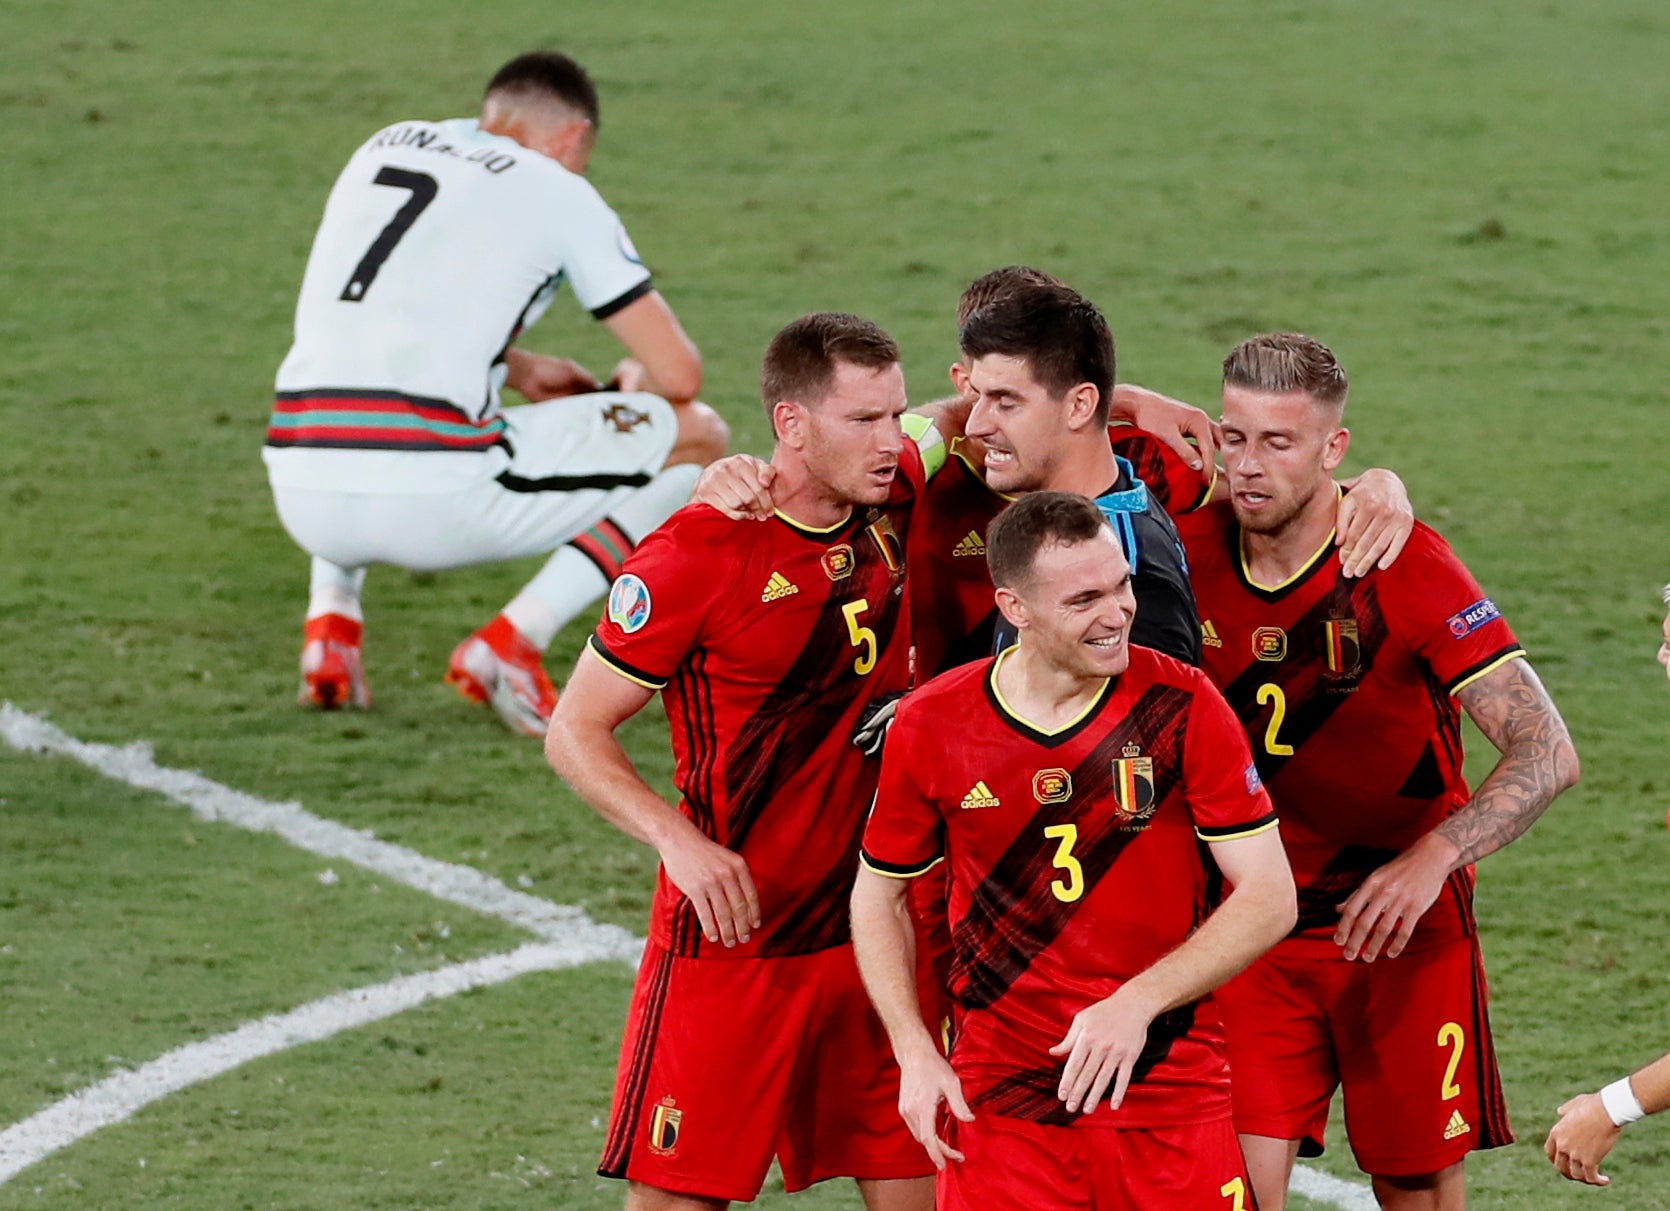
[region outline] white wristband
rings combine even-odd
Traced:
[[[1621,1128],[1644,1117],[1645,1112],[1631,1086],[1629,1078],[1625,1076],[1605,1087],[1599,1092],[1603,1106],[1614,1125]]]

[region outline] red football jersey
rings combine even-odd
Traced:
[[[779,515],[764,522],[728,520],[707,505],[687,505],[639,545],[616,582],[590,646],[612,669],[646,687],[661,690],[669,721],[682,809],[706,835],[745,856],[759,892],[763,925],[748,942],[729,949],[703,938],[693,905],[660,871],[649,937],[674,954],[734,958],[808,954],[849,941],[848,905],[864,821],[880,767],[853,747],[850,736],[864,706],[875,696],[908,689],[910,674],[904,544],[922,485],[922,464],[909,442],[887,505],[856,509],[847,522],[815,531]]]
[[[1128,424],[1119,423],[1109,426],[1110,442],[1115,454],[1128,460],[1132,465],[1135,475],[1143,481],[1164,510],[1174,518],[1202,507],[1211,501],[1218,471],[1214,467],[1207,473],[1211,478],[1203,480],[1201,471],[1191,468],[1170,446],[1147,431]]]
[[[953,439],[945,465],[929,482],[908,554],[917,667],[921,679],[991,654],[996,613],[993,588],[985,558],[985,536],[990,523],[1011,499],[988,488],[980,466],[970,459],[965,438]],[[1210,500],[1211,487],[1164,443],[1142,429],[1118,423],[1108,430],[1115,454],[1127,459],[1163,509],[1174,517]]]
[[[922,679],[991,654],[996,613],[993,587],[987,565],[985,541],[986,528],[1011,499],[988,488],[978,466],[969,461],[965,440],[953,439],[945,465],[929,480],[907,555],[917,669]]]
[[[1112,1112],[1103,1101],[1091,1115],[1070,1115],[1056,1096],[1064,1061],[1047,1054],[1066,1035],[1074,1014],[1107,996],[1185,941],[1216,901],[1221,878],[1204,863],[1200,841],[1234,839],[1274,826],[1275,820],[1236,720],[1203,672],[1139,646],[1131,650],[1131,664],[1073,724],[1053,732],[1040,731],[1004,703],[995,678],[1004,656],[951,671],[902,702],[884,752],[881,785],[864,838],[863,862],[880,873],[910,878],[948,857],[953,958],[950,983],[960,1009],[951,1060],[974,1110],[1052,1123],[1137,1127],[1208,1121],[1229,1113],[1228,1079],[1218,1015],[1209,997],[1156,1018],[1123,1105]]]
[[[1505,619],[1441,537],[1419,522],[1394,567],[1356,579],[1343,578],[1332,535],[1305,568],[1281,586],[1257,586],[1246,572],[1238,527],[1228,502],[1220,502],[1181,522],[1202,622],[1205,668],[1243,722],[1258,765],[1282,819],[1282,833],[1299,891],[1299,923],[1288,947],[1334,955],[1338,909],[1368,874],[1421,837],[1468,800],[1456,691],[1522,652]],[[1472,867],[1457,871],[1415,930],[1412,948],[1472,933]]]

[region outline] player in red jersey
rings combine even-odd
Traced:
[[[1300,891],[1296,932],[1221,992],[1235,1083],[1236,1118],[1261,1207],[1281,1211],[1293,1162],[1303,1143],[1319,1151],[1331,1094],[1344,1085],[1347,1134],[1357,1159],[1386,1208],[1461,1208],[1466,1152],[1512,1142],[1489,1035],[1484,978],[1472,909],[1473,863],[1521,835],[1579,772],[1565,725],[1498,609],[1438,535],[1419,524],[1395,566],[1348,581],[1331,555],[1337,491],[1331,477],[1350,440],[1341,423],[1348,383],[1330,350],[1308,337],[1279,333],[1246,341],[1226,358],[1221,425],[1230,497],[1182,522],[1205,640],[1205,667],[1241,719],[1282,820],[1283,837]],[[1460,713],[1464,709],[1503,756],[1471,796],[1462,775]]]
[[[864,820],[878,772],[848,741],[859,715],[870,699],[905,689],[910,677],[903,547],[923,482],[920,457],[900,429],[906,398],[896,345],[873,323],[823,313],[798,320],[777,335],[766,354],[761,391],[774,426],[777,514],[765,523],[731,521],[705,505],[687,506],[640,545],[611,590],[607,611],[558,706],[546,744],[551,764],[605,819],[657,849],[662,859],[649,936],[624,1039],[602,1175],[629,1178],[629,1209],[712,1208],[756,1197],[774,1154],[791,1191],[834,1176],[855,1176],[871,1211],[926,1211],[932,1200],[932,1165],[896,1117],[898,1073],[853,965],[847,907]],[[668,712],[682,803],[674,810],[644,783],[614,735],[659,690]]]
[[[854,941],[867,988],[881,1013],[903,1072],[900,1112],[940,1167],[939,1208],[1235,1209],[1249,1206],[1247,1175],[1234,1137],[1222,1036],[1209,992],[1284,934],[1294,921],[1294,891],[1270,808],[1236,720],[1202,672],[1128,641],[1136,605],[1129,568],[1109,521],[1083,496],[1046,492],[1029,495],[994,521],[987,545],[1000,608],[1022,636],[1004,655],[946,673],[905,699],[889,738],[853,901]],[[919,1016],[905,887],[944,859],[949,866],[959,1024],[948,1064]],[[942,1101],[951,1114],[944,1139],[936,1122]],[[1215,911],[1224,878],[1234,888]]]

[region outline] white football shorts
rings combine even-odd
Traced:
[[[505,448],[469,453],[334,450],[265,450],[276,507],[285,529],[305,552],[348,569],[379,563],[420,571],[441,570],[548,553],[605,518],[613,507],[659,472],[676,441],[678,425],[673,407],[657,395],[599,392],[505,409]],[[480,475],[456,476],[461,460],[482,459]]]

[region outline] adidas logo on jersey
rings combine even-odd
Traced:
[[[1467,1133],[1471,1130],[1470,1126],[1461,1115],[1458,1109],[1452,1113],[1444,1132],[1444,1140],[1451,1140]]]
[[[957,542],[952,551],[953,557],[978,556],[983,557],[986,553],[986,545],[978,532],[972,530]]]
[[[761,595],[761,602],[768,603],[798,593],[800,589],[779,572],[774,571],[771,575],[766,586]]]
[[[991,791],[985,782],[981,780],[964,796],[960,804],[961,809],[971,809],[995,807],[1000,806],[1000,800]]]
[[[1202,638],[1203,645],[1218,648],[1223,646],[1222,642],[1213,623],[1208,620],[1203,620],[1201,624]]]

